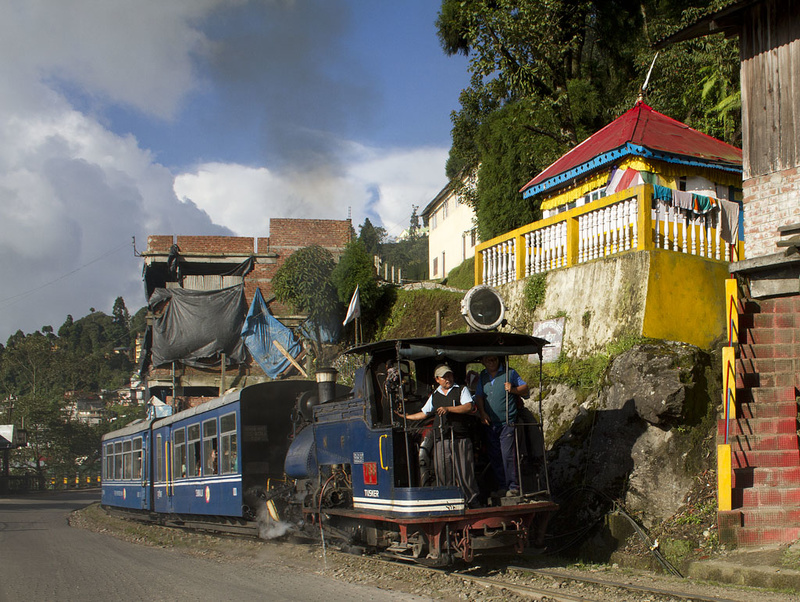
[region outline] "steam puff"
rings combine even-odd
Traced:
[[[257,516],[257,520],[259,531],[259,539],[269,540],[281,537],[291,531],[297,530],[294,524],[282,521],[276,521],[272,519],[265,504],[259,510]]]

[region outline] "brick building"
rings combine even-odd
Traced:
[[[800,192],[800,78],[796,77],[800,56],[800,4],[793,0],[741,0],[731,2],[661,42],[662,46],[711,34],[738,36],[740,46],[743,149],[743,190],[746,260],[731,263],[732,280],[729,301],[732,315],[728,349],[723,349],[725,385],[724,414],[718,425],[719,541],[727,545],[756,546],[793,543],[800,538],[800,444],[798,437],[800,390]]]
[[[289,309],[274,301],[271,280],[289,256],[297,250],[315,244],[327,249],[337,261],[352,238],[351,220],[329,220],[276,218],[270,220],[270,236],[257,238],[216,236],[158,235],[149,236],[147,249],[143,254],[145,287],[148,300],[156,289],[182,289],[198,291],[214,291],[243,284],[246,304],[250,304],[257,289],[261,290],[273,315],[287,325],[298,325],[306,316],[294,315]],[[149,363],[150,355],[146,344],[143,375],[149,395],[155,395],[169,404],[184,407],[218,395],[227,389],[266,380],[264,373],[248,356],[243,363],[223,369],[219,360],[213,365],[198,367],[175,361],[166,365],[154,366]],[[152,314],[147,323],[153,325]]]

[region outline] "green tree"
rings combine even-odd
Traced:
[[[554,160],[633,105],[654,55],[650,44],[689,19],[690,0],[549,0],[443,0],[436,25],[445,53],[462,53],[470,57],[471,85],[460,94],[460,110],[453,114],[453,142],[446,170],[456,192],[476,209],[481,237],[484,241],[537,218],[538,206],[527,206],[518,191],[523,185]],[[722,86],[717,82],[730,80],[737,66],[727,52],[715,72],[722,78],[714,81],[721,92],[703,97],[701,77],[686,80],[687,73],[698,72],[709,50],[696,51],[705,44],[718,45],[718,40],[696,44],[658,62],[648,89],[656,91],[651,97],[654,108],[717,136],[716,126],[727,117],[729,132],[737,129],[729,109],[722,118],[720,111],[729,106],[720,102],[733,87]],[[661,103],[670,94],[674,101]],[[674,69],[676,57],[682,67]]]
[[[374,323],[374,315],[381,293],[372,256],[368,253],[364,244],[359,239],[349,243],[331,275],[331,279],[338,292],[338,298],[347,307],[357,286],[359,290],[359,298],[363,321],[367,325]]]
[[[313,245],[294,252],[278,270],[272,281],[273,291],[279,301],[293,306],[295,310],[306,314],[313,325],[315,337],[311,340],[318,366],[325,362],[320,326],[338,321],[342,311],[337,291],[331,280],[331,275],[336,264],[330,252],[318,245]]]
[[[386,237],[386,230],[382,227],[377,227],[372,224],[369,218],[365,218],[364,222],[359,229],[360,231],[358,240],[363,243],[367,251],[371,255],[378,255],[380,250],[380,246]]]

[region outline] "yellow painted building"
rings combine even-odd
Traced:
[[[533,274],[548,273],[548,295],[560,296],[567,307],[556,308],[545,302],[535,317],[544,319],[559,310],[573,316],[600,312],[596,303],[580,299],[600,295],[612,322],[615,307],[629,307],[632,289],[645,296],[629,310],[637,313],[633,322],[639,336],[681,341],[707,348],[725,330],[724,283],[730,262],[744,257],[741,239],[741,151],[659,113],[640,101],[629,111],[566,154],[523,187],[523,197],[540,202],[543,219],[476,246],[475,282],[498,286],[522,281]],[[557,271],[610,260],[627,254],[647,252],[647,261],[633,262],[639,272],[624,276],[632,282],[614,292],[613,285],[601,290],[597,281],[572,282],[571,300],[556,291],[571,279],[557,276]],[[567,349],[579,351],[597,347],[618,335],[613,327],[599,328],[592,344],[565,335]],[[590,278],[605,280],[601,269]]]

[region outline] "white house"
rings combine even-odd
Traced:
[[[447,276],[448,272],[473,256],[475,247],[478,242],[474,211],[472,207],[460,201],[448,183],[426,207],[421,214],[428,228],[429,251],[428,249],[429,275],[430,279],[441,279]]]

